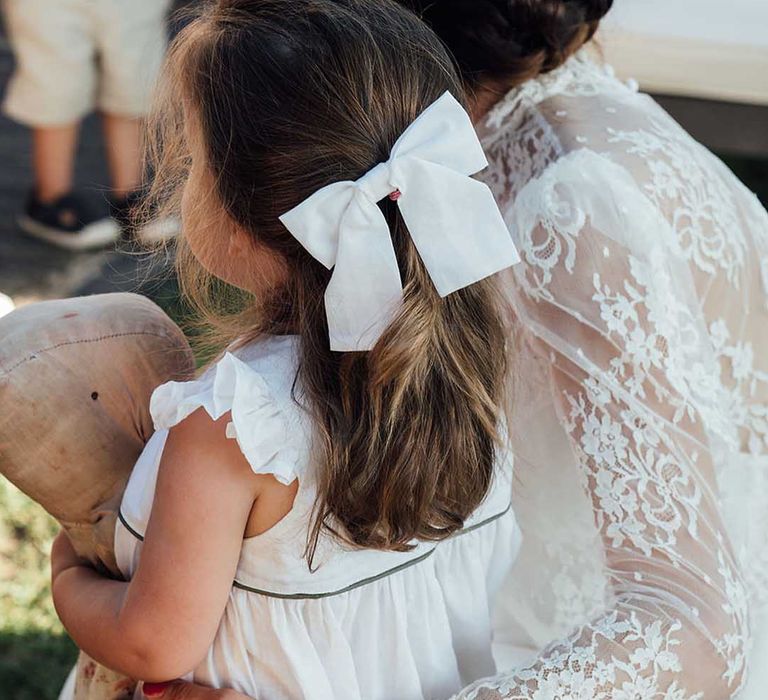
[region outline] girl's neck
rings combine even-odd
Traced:
[[[480,123],[500,100],[507,94],[511,86],[503,84],[499,81],[485,81],[478,84],[470,98],[470,113],[474,124],[476,125]]]

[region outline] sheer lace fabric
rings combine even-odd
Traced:
[[[505,279],[517,320],[516,509],[526,540],[501,604],[499,635],[541,649],[533,663],[467,688],[465,698],[721,700],[730,697],[762,698],[759,677],[747,682],[747,659],[758,654],[755,672],[768,661],[768,214],[758,202],[716,158],[692,140],[660,107],[582,52],[560,69],[507,95],[480,127],[491,166],[483,176],[495,192],[524,260]]]

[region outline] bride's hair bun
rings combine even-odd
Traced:
[[[471,85],[488,78],[501,80],[506,83],[516,84],[557,67],[593,36],[601,19],[611,8],[614,0],[400,0],[417,12],[431,25],[454,55],[466,82]]]

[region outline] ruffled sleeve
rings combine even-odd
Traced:
[[[213,420],[217,420],[227,412],[231,412],[231,420],[226,429],[227,437],[236,440],[244,456],[256,474],[272,474],[280,483],[289,484],[299,477],[299,451],[292,442],[287,419],[271,392],[264,378],[247,364],[230,353],[226,354],[198,380],[183,382],[169,382],[158,387],[151,397],[150,410],[156,430],[172,428],[199,408],[203,408]]]

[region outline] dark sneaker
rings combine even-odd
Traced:
[[[110,198],[110,211],[112,216],[121,227],[123,238],[134,241],[142,245],[151,246],[162,244],[172,240],[180,231],[180,222],[173,218],[157,218],[144,222],[137,221],[135,214],[136,210],[145,194],[144,190],[137,190],[121,198]]]
[[[18,223],[22,231],[28,235],[69,250],[84,250],[104,247],[115,242],[119,235],[119,227],[113,219],[99,211],[97,204],[80,194],[70,193],[51,203],[41,203],[33,193],[28,199],[24,214],[19,217]]]

